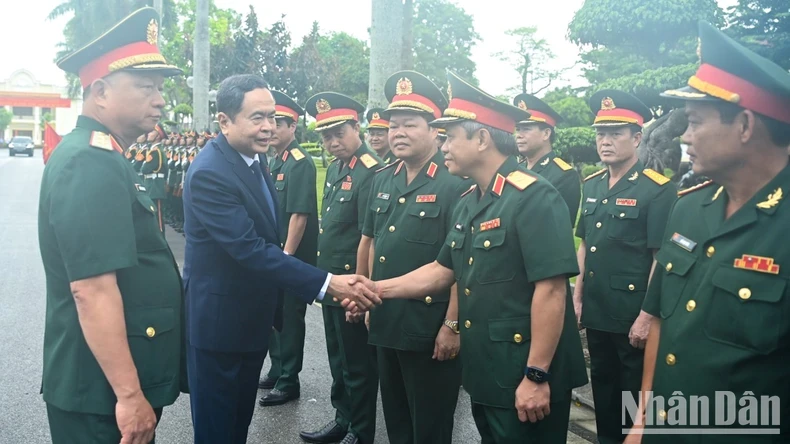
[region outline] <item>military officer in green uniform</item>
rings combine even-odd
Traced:
[[[367,255],[358,262],[357,253],[368,205],[368,199],[375,171],[384,166],[384,162],[360,140],[359,114],[364,112],[364,107],[353,99],[334,92],[322,92],[310,98],[304,107],[316,120],[316,131],[320,132],[324,147],[336,157],[327,170],[318,240],[317,267],[336,275],[362,273],[367,267]],[[364,323],[347,323],[345,312],[339,303],[327,298],[322,303],[326,340],[332,380],[331,398],[337,417],[317,432],[301,432],[300,436],[305,442],[318,443],[369,444],[374,441],[378,388],[378,379],[375,350],[368,342],[368,333]]]
[[[671,212],[643,309],[657,318],[652,324],[646,350],[643,389],[667,401],[677,394],[685,402],[693,397],[711,400],[707,416],[683,417],[686,425],[680,424],[671,404],[641,406],[641,415],[652,425],[639,424],[658,433],[677,427],[696,428],[703,424],[718,429],[720,433],[703,435],[691,432],[671,435],[673,443],[774,443],[790,441],[788,363],[790,355],[790,251],[785,240],[790,219],[790,171],[787,148],[790,144],[790,75],[781,67],[743,47],[706,22],[700,24],[701,65],[684,88],[663,93],[684,105],[689,124],[681,140],[688,145],[694,172],[712,179],[694,188],[682,191]],[[628,443],[665,442],[667,435],[655,434],[641,435],[642,429],[628,437]],[[715,401],[719,392],[731,392],[733,409],[725,413]],[[744,424],[749,398],[757,408],[748,415],[754,422]],[[738,413],[734,425],[720,420]],[[753,429],[776,430],[776,434],[759,434]],[[763,402],[773,398],[773,407]]]
[[[275,100],[275,113],[276,125],[270,144],[276,149],[276,155],[269,167],[278,197],[280,238],[284,252],[312,265],[316,265],[318,229],[318,216],[316,186],[316,168],[312,156],[295,140],[295,131],[299,118],[305,111],[289,97],[278,91],[271,90]],[[271,366],[267,376],[258,386],[273,389],[259,402],[263,406],[279,405],[300,397],[299,373],[302,369],[305,334],[305,323],[306,305],[298,296],[286,295],[283,308],[283,330],[270,335],[269,353],[271,360]]]
[[[562,117],[542,100],[530,94],[520,94],[514,98],[513,104],[531,113],[529,119],[517,123],[516,141],[522,161],[528,169],[548,179],[551,184],[560,192],[568,207],[572,226],[575,226],[581,197],[581,179],[578,172],[569,164],[557,156],[552,146],[556,138],[556,125],[562,121]]]
[[[142,173],[145,180],[144,185],[149,195],[154,202],[157,209],[157,213],[160,230],[164,231],[164,226],[161,201],[166,197],[165,190],[165,159],[162,150],[163,139],[165,138],[165,133],[161,125],[157,124],[154,130],[148,133],[147,138],[147,142],[150,146],[147,150],[146,159],[141,168]]]
[[[640,310],[647,289],[655,253],[660,245],[670,208],[676,197],[676,186],[662,174],[644,167],[637,155],[643,125],[651,119],[652,113],[641,101],[627,93],[614,90],[602,90],[591,96],[590,105],[596,117],[594,123],[598,153],[605,168],[585,179],[581,206],[582,210],[575,235],[582,239],[578,252],[580,272],[574,290],[574,307],[581,326],[586,328],[591,364],[591,375],[598,439],[603,444],[623,442],[622,430],[631,426],[621,421],[623,392],[637,393],[641,383],[644,346],[652,316]]]
[[[392,153],[388,138],[389,122],[383,116],[384,108],[371,108],[366,115],[366,119],[368,123],[367,132],[369,147],[388,165],[393,163],[398,158]]]
[[[570,295],[567,291],[568,279],[578,273],[567,207],[561,196],[549,182],[519,165],[513,133],[517,122],[525,120],[529,113],[500,101],[449,73],[451,99],[443,117],[432,122],[432,126],[446,126],[448,138],[442,149],[449,172],[457,176],[468,176],[475,184],[464,194],[453,214],[449,232],[435,261],[401,277],[377,282],[385,306],[393,298],[411,298],[420,304],[427,295],[441,294],[457,281],[458,291],[463,386],[472,399],[472,413],[483,443],[566,443],[572,389],[587,383],[580,337],[575,327]]]
[[[440,117],[448,102],[438,87],[420,73],[409,71],[394,73],[387,81],[383,90],[390,103],[381,116],[389,121],[390,144],[400,160],[381,171],[374,180],[360,250],[368,249],[372,259],[371,279],[380,280],[397,277],[434,261],[449,230],[452,213],[461,196],[471,184],[448,172],[443,154],[436,149],[437,129],[429,126],[429,122]],[[457,292],[454,286],[416,300],[391,300],[369,313],[369,343],[376,346],[383,409],[390,443],[439,444],[452,442],[454,415],[459,392],[461,373],[460,360],[456,359],[459,346]]]
[[[167,64],[156,45],[159,18],[154,8],[144,8],[132,14],[88,45],[58,61],[59,68],[79,76],[85,97],[83,111],[74,130],[64,138],[46,165],[41,184],[38,227],[40,249],[47,282],[47,304],[45,321],[42,393],[46,403],[52,443],[153,443],[154,431],[163,407],[173,404],[185,386],[180,385],[183,368],[183,298],[179,269],[158,225],[158,211],[123,152],[136,138],[154,129],[165,103],[160,93],[165,77],[180,74],[181,70]]]

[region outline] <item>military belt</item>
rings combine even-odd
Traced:
[[[166,176],[162,173],[155,173],[151,174],[148,174],[144,175],[144,178],[147,179],[164,178]]]

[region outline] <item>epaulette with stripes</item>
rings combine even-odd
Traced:
[[[662,174],[655,171],[654,169],[647,168],[643,170],[643,174],[659,185],[662,186],[671,181],[670,179]]]
[[[678,197],[680,197],[701,189],[705,188],[713,184],[714,183],[711,179],[707,181],[702,183],[686,189],[677,192]]]

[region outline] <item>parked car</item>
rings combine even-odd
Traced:
[[[28,155],[28,157],[32,157],[33,155],[34,144],[32,138],[25,136],[17,136],[12,138],[8,145],[9,151],[9,156],[14,156],[18,154],[24,153]]]

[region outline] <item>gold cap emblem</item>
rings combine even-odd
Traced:
[[[157,22],[153,19],[151,19],[147,27],[147,42],[152,45],[157,45],[158,39],[158,27]]]
[[[331,110],[331,107],[328,101],[324,99],[321,99],[317,101],[316,105],[316,109],[318,113],[325,113]]]
[[[607,97],[603,99],[602,98],[601,107],[604,110],[611,110],[616,108],[615,104],[612,98],[608,97]]]
[[[527,106],[523,100],[520,100],[518,104],[518,108],[519,108],[526,111],[528,109]]]
[[[372,116],[372,119],[375,120],[379,120],[380,118],[380,117],[379,113],[375,112],[374,112]]]
[[[408,78],[404,77],[399,80],[396,87],[396,95],[407,95],[413,93],[413,89],[412,82]]]

